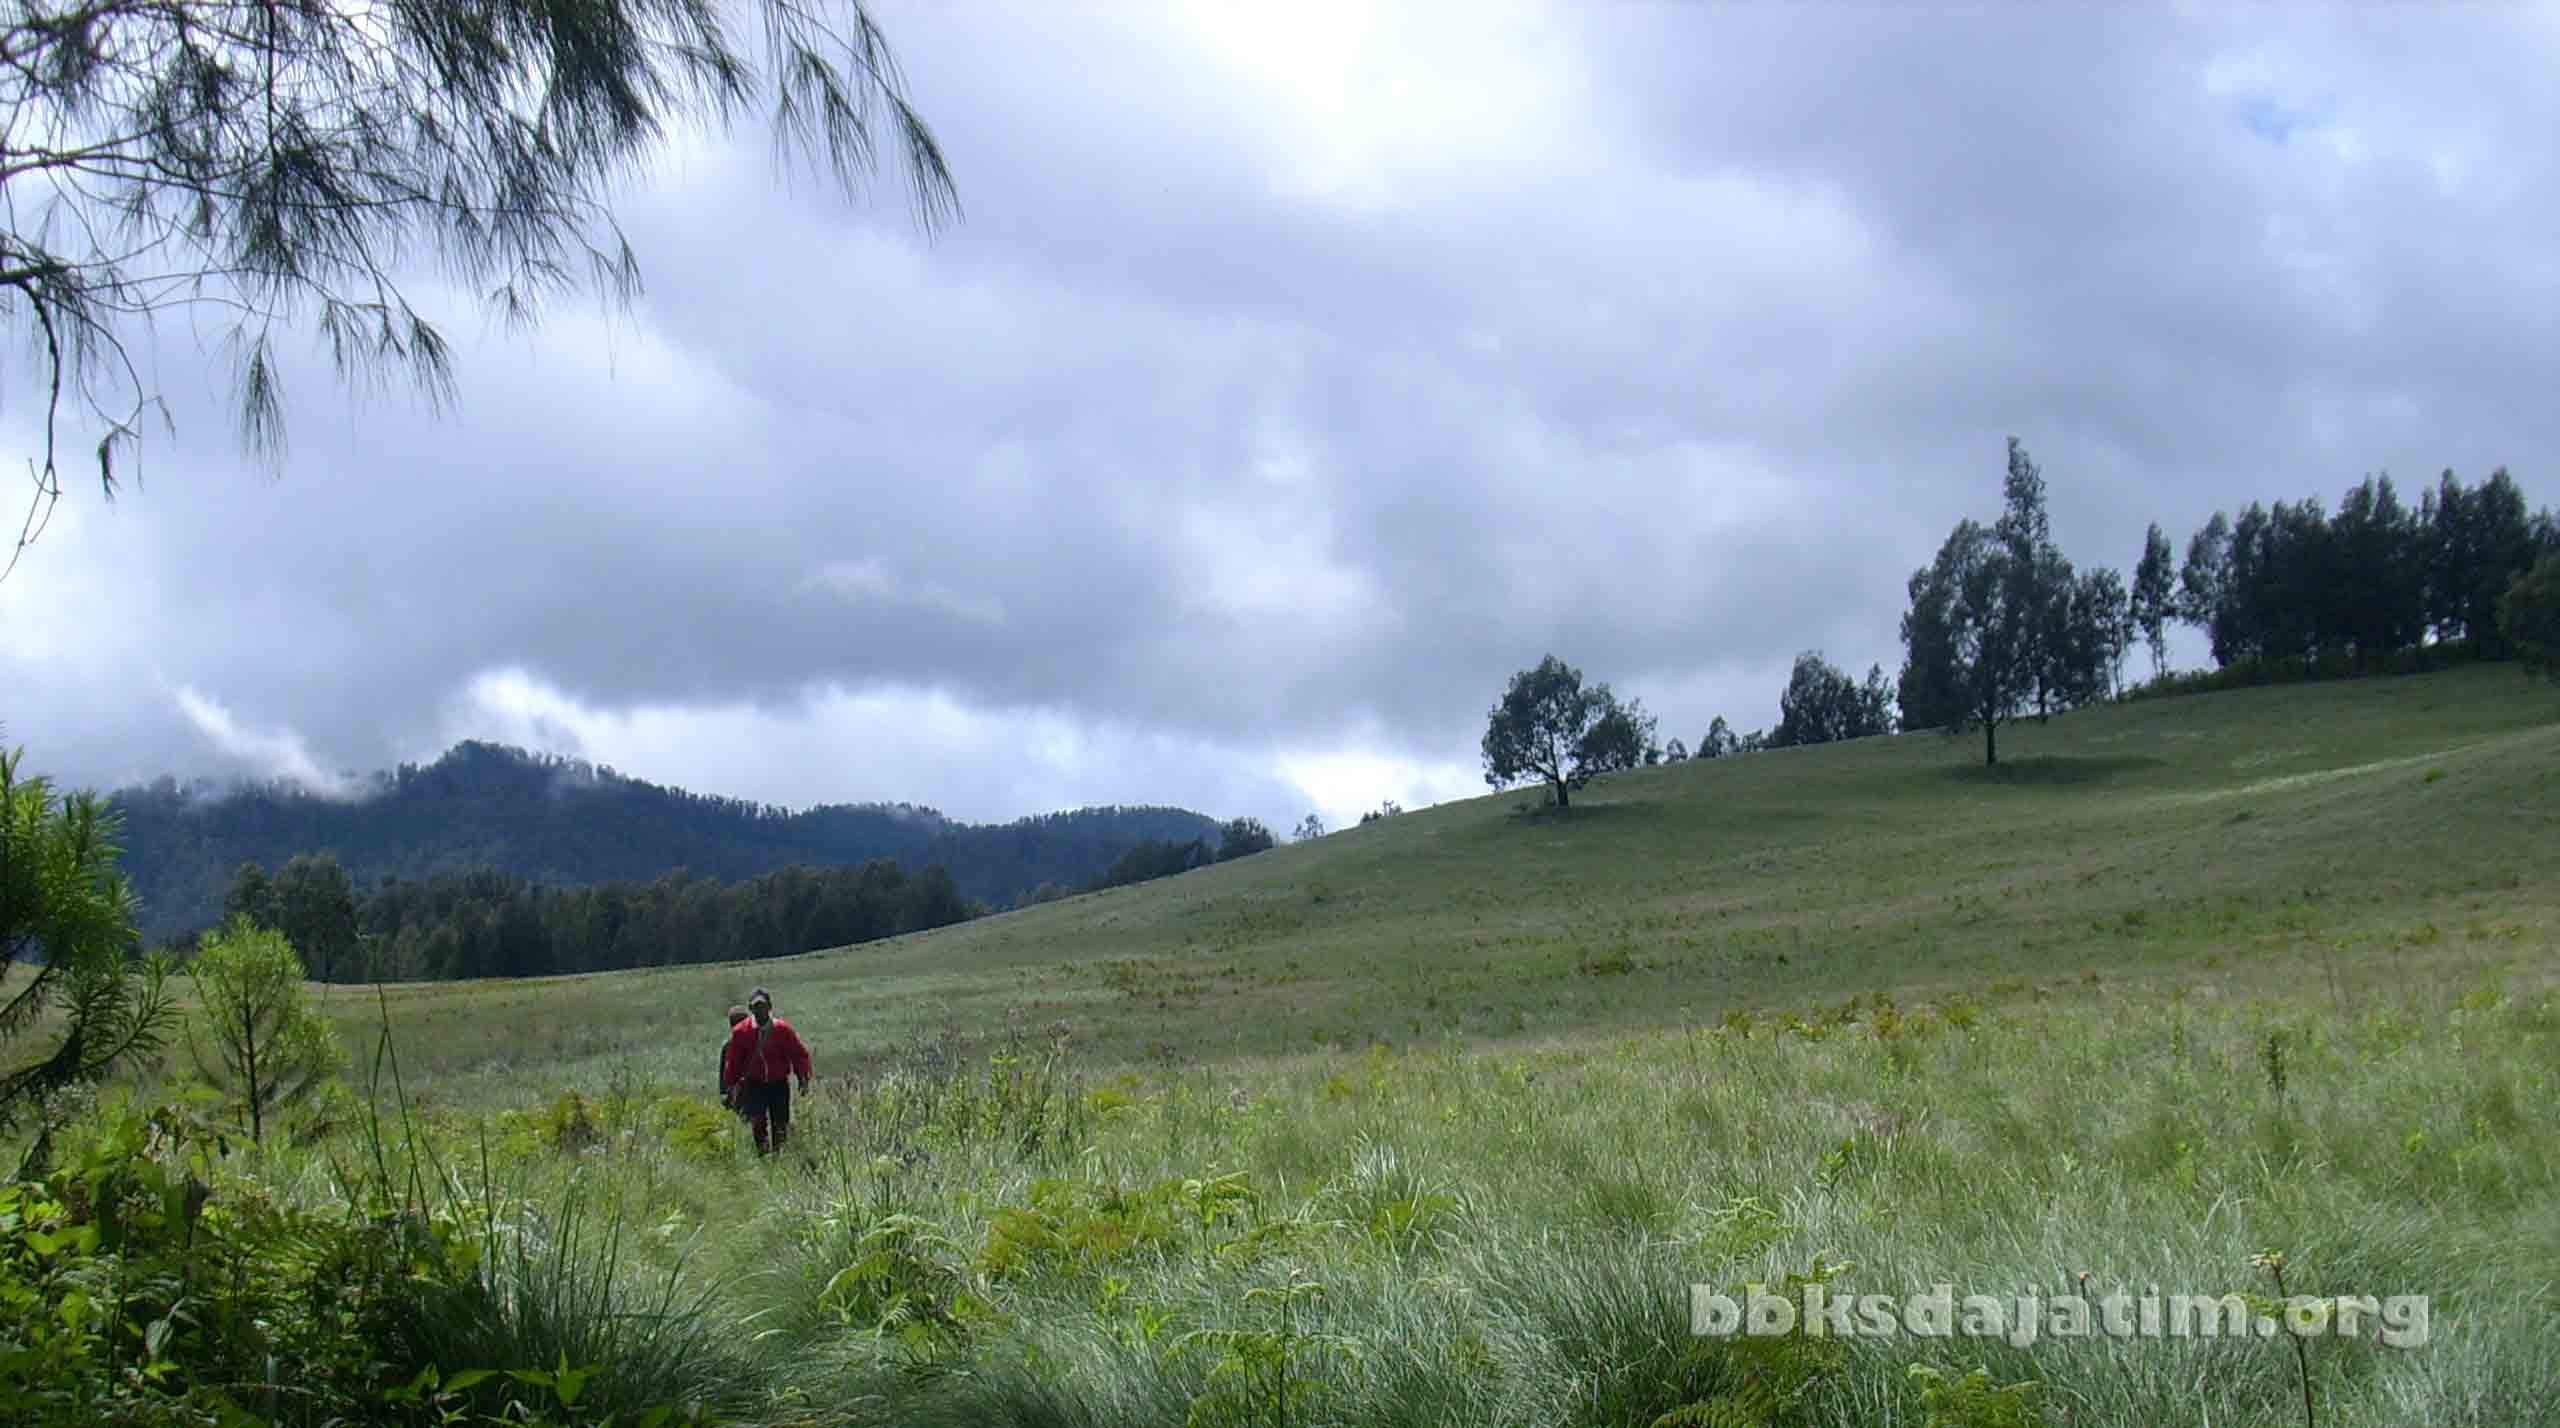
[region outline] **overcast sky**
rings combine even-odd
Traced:
[[[1090,803],[1166,803],[1290,824],[1483,792],[1476,741],[1508,675],[1553,651],[1658,713],[1664,738],[1770,725],[1794,653],[1895,670],[1905,581],[1960,517],[1995,513],[2007,434],[2044,466],[2058,541],[2077,562],[2129,568],[2153,519],[2177,544],[2216,507],[2337,492],[2378,470],[2404,486],[2510,466],[2536,506],[2560,500],[2559,20],[2546,8],[1725,5],[899,3],[876,8],[954,168],[966,220],[928,243],[885,181],[867,204],[778,183],[759,135],[690,146],[623,204],[649,290],[622,319],[568,304],[529,339],[489,330],[466,300],[433,303],[457,345],[462,404],[451,416],[343,393],[313,354],[285,376],[294,445],[280,477],[263,474],[232,439],[219,357],[171,331],[156,360],[179,430],[150,436],[139,488],[110,506],[84,481],[0,591],[0,736],[57,779],[104,787],[170,773],[335,779],[483,737],[585,757],[658,782],[786,804],[904,799],[983,821]],[[29,366],[0,384],[0,443],[34,449]]]

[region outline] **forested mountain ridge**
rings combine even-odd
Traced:
[[[795,864],[826,867],[888,858],[911,870],[941,864],[968,898],[1002,907],[1045,882],[1081,886],[1143,841],[1217,840],[1220,825],[1198,812],[1162,807],[1096,807],[1029,817],[1001,825],[959,823],[930,808],[901,804],[836,804],[799,811],[647,783],[583,761],[472,740],[426,765],[406,764],[364,780],[355,797],[328,797],[285,784],[210,786],[165,778],[112,795],[122,819],[123,865],[141,898],[145,934],[162,937],[218,921],[231,877],[245,860],[276,867],[299,853],[333,852],[359,887],[487,867],[553,886],[653,879],[677,867],[701,877],[738,881]]]

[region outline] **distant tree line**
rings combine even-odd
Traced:
[[[1720,758],[1761,751],[1770,745],[1766,731],[1756,729],[1746,734],[1737,735],[1722,715],[1716,715],[1694,753],[1695,757],[1709,759]]]
[[[1136,884],[1267,851],[1277,843],[1274,833],[1257,817],[1239,817],[1220,826],[1220,841],[1214,852],[1204,838],[1177,843],[1169,840],[1144,840],[1080,890],[1093,891]],[[1041,902],[1067,895],[1066,890],[1053,885],[1035,891],[1025,902]]]
[[[1996,762],[1998,728],[2016,717],[2043,717],[2138,689],[2127,684],[2124,665],[2136,648],[2149,648],[2153,692],[2431,666],[2451,660],[2522,658],[2560,670],[2560,563],[2560,524],[2548,509],[2529,516],[2525,494],[2503,467],[2472,489],[2448,472],[2410,508],[2385,474],[2347,489],[2333,515],[2317,497],[2216,513],[2190,538],[2182,564],[2158,524],[2150,526],[2130,583],[2110,567],[2078,572],[2052,539],[2044,475],[2017,439],[2010,439],[2001,514],[1989,524],[1961,520],[1930,564],[1912,573],[1901,631],[1906,660],[1894,685],[1874,666],[1861,683],[1811,650],[1796,657],[1775,728],[1739,734],[1719,715],[1693,752],[1675,739],[1664,756],[1674,762],[1922,729],[1981,730],[1987,762]],[[2167,630],[2186,623],[2206,634],[2216,668],[2210,675],[2168,676]]]
[[[1890,733],[1895,729],[1895,697],[1879,666],[1872,666],[1862,683],[1829,663],[1817,650],[1799,654],[1781,700],[1781,721],[1774,730],[1737,735],[1719,714],[1694,751],[1675,738],[1667,746],[1656,740],[1658,721],[1636,700],[1620,700],[1606,683],[1585,683],[1582,672],[1553,656],[1514,676],[1502,700],[1490,712],[1481,750],[1488,783],[1497,788],[1528,782],[1544,785],[1547,805],[1569,809],[1571,795],[1602,773]]]
[[[297,854],[330,849],[361,887],[490,867],[548,885],[573,886],[651,878],[680,865],[705,878],[737,881],[789,866],[835,867],[892,858],[912,873],[941,865],[969,898],[1002,907],[1042,883],[1082,886],[1141,840],[1216,839],[1220,824],[1195,812],[1165,808],[1089,808],[992,825],[960,824],[929,808],[900,804],[826,805],[798,811],[647,783],[586,762],[467,741],[436,760],[352,781],[359,796],[333,799],[286,786],[216,789],[164,780],[117,792],[112,802],[123,818],[125,867],[141,900],[144,933],[160,938],[217,922],[232,875],[245,860],[277,868]]]
[[[2022,446],[2011,438],[2003,514],[1990,526],[1962,520],[1931,564],[1912,574],[1902,632],[1907,657],[1896,692],[1902,728],[1981,729],[1987,763],[1997,760],[1997,729],[2017,716],[2058,713],[2123,690],[2123,661],[2138,639],[2150,647],[2156,685],[2180,687],[2166,677],[2166,626],[2175,620],[2205,632],[2221,683],[2379,671],[2456,658],[2534,656],[2537,584],[2527,578],[2539,561],[2560,557],[2560,524],[2548,510],[2529,516],[2524,494],[2504,468],[2469,490],[2449,470],[2413,511],[2401,501],[2388,476],[2370,477],[2346,491],[2334,516],[2315,495],[2297,503],[2250,504],[2235,519],[2218,510],[2191,538],[2173,581],[2169,541],[2156,524],[2149,528],[2130,588],[2110,568],[2077,575],[2051,541],[2043,477]]]
[[[911,873],[892,859],[819,869],[795,865],[746,880],[726,883],[675,869],[655,879],[556,888],[493,868],[443,873],[420,880],[389,880],[370,893],[359,892],[333,855],[299,855],[271,875],[254,861],[239,868],[225,900],[225,913],[284,934],[316,981],[419,980],[532,976],[773,957],[861,942],[961,922],[985,910],[964,898],[947,871],[937,866]]]
[[[2218,511],[2190,539],[2166,615],[2203,630],[2218,668],[2254,663],[2378,669],[2411,648],[2431,644],[2460,645],[2477,658],[2507,659],[2519,652],[2498,618],[2501,598],[2542,556],[2560,551],[2560,525],[2548,509],[2531,516],[2519,485],[2502,467],[2476,488],[2466,489],[2449,469],[2412,509],[2401,500],[2388,475],[2367,479],[2346,491],[2333,515],[2315,495],[2298,503],[2250,504],[2234,518]]]
[[[1678,763],[1689,758],[1721,758],[1779,748],[1805,746],[1893,733],[1897,727],[1896,692],[1885,680],[1881,665],[1872,665],[1863,683],[1829,662],[1818,650],[1798,654],[1780,699],[1780,720],[1774,728],[1737,735],[1723,716],[1716,716],[1694,752],[1674,739],[1663,759]]]
[[[1146,882],[1203,867],[1216,861],[1215,853],[1204,840],[1194,839],[1183,843],[1147,839],[1132,848],[1103,873],[1077,890],[1094,891]]]
[[[1788,685],[1781,697],[1781,720],[1766,740],[1768,747],[1795,747],[1893,733],[1895,726],[1895,691],[1885,683],[1881,666],[1872,666],[1863,684],[1854,681],[1843,671],[1827,662],[1818,651],[1808,651],[1797,656]]]

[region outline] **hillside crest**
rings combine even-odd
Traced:
[[[1030,816],[1001,824],[965,824],[927,806],[889,802],[823,804],[800,809],[658,785],[579,759],[475,740],[460,743],[429,764],[408,763],[348,780],[355,796],[330,796],[291,784],[159,780],[112,795],[123,820],[124,865],[142,899],[144,931],[157,937],[215,921],[233,873],[246,860],[273,867],[301,853],[333,853],[363,890],[383,881],[486,866],[551,885],[654,879],[677,869],[724,880],[752,877],[794,864],[821,866],[891,859],[912,870],[940,863],[969,898],[1004,907],[1043,882],[1082,884],[1143,840],[1217,840],[1217,821],[1186,809],[1151,806],[1098,806]]]

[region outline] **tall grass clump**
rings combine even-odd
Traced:
[[[722,1286],[640,1261],[628,1210],[575,1176],[546,1194],[510,1193],[488,1173],[472,1188],[450,1184],[440,1220],[471,1227],[472,1246],[449,1254],[463,1262],[461,1274],[422,1284],[390,1338],[409,1363],[438,1366],[437,1381],[450,1387],[459,1372],[477,1374],[477,1402],[501,1412],[509,1401],[584,1414],[573,1421],[631,1421],[662,1407],[690,1416],[737,1411],[755,1401],[758,1377],[727,1316],[712,1311]]]
[[[445,1144],[412,1112],[387,1014],[377,1040],[361,1144],[351,1164],[333,1164],[340,1201],[381,1225],[398,1227],[422,1248],[415,1274],[375,1331],[389,1358],[415,1370],[383,1396],[385,1404],[441,1422],[588,1423],[715,1419],[752,1403],[757,1395],[754,1366],[715,1304],[721,1284],[690,1274],[685,1254],[662,1264],[639,1252],[644,1232],[605,1167],[518,1160],[500,1167],[485,1124],[466,1145]],[[576,1092],[563,1093],[531,1121],[550,1150],[577,1153],[603,1148],[636,1117],[642,1099],[631,1086],[616,1084],[599,1110]],[[457,1147],[476,1151],[476,1173],[465,1174],[450,1162]]]
[[[2529,1084],[2556,1051],[2545,988],[2436,1008],[2414,1002],[2345,1016],[2263,1004],[2057,1003],[1948,1018],[1916,1005],[1888,1017],[1808,1011],[1721,1030],[1481,1055],[1360,1053],[1250,1074],[1124,1078],[1074,1155],[1026,1161],[1010,1137],[942,1138],[928,1159],[870,1165],[847,1188],[812,1179],[804,1203],[836,1242],[799,1274],[797,1295],[854,1313],[798,1314],[787,1334],[800,1402],[833,1385],[851,1422],[983,1423],[1784,1425],[1858,1421],[1968,1428],[2175,1421],[2300,1422],[2367,1428],[2411,1422],[2550,1421],[2525,1388],[2547,1364],[2552,1289],[2520,1266],[2548,1262],[2553,1226],[2532,1200],[2560,1185],[2549,1101],[2475,1088]],[[2362,1338],[1696,1336],[1689,1288],[1918,1296],[1943,1281],[1960,1295],[2240,1294],[2275,1303],[2261,1255],[2282,1246],[2286,1294],[2433,1296],[2435,1342],[2401,1348]],[[1662,1128],[1703,1122],[1724,1128],[1702,1155]],[[2264,1049],[2281,1021],[2286,1075],[2275,1088]],[[895,1319],[901,1303],[948,1313]]]

